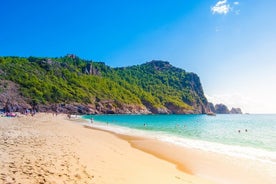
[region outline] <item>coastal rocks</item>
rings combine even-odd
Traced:
[[[0,80],[0,109],[4,109],[6,112],[10,112],[15,111],[22,112],[27,108],[31,108],[31,105],[27,103],[25,98],[22,97],[19,91],[19,85],[11,81],[7,80]]]
[[[229,114],[230,112],[227,106],[223,104],[216,104],[215,106],[215,110],[217,114]]]
[[[101,114],[149,114],[150,112],[146,107],[142,105],[130,104],[124,104],[117,101],[111,100],[105,100],[99,101],[99,100],[95,103],[95,107],[96,113]]]
[[[79,104],[75,103],[77,104],[61,104],[43,105],[38,105],[38,111],[41,112],[52,112],[56,113],[73,114],[92,114],[94,112],[95,115],[95,113],[92,108],[90,106],[86,105]]]
[[[168,101],[165,105],[170,111],[172,114],[179,114],[183,113],[183,109],[182,109],[178,107],[173,103],[169,102]]]
[[[242,110],[239,108],[233,108],[230,110],[230,114],[242,114]]]
[[[239,108],[231,108],[231,110],[229,110],[227,106],[224,104],[216,104],[214,107],[213,103],[210,103],[209,101],[208,105],[210,109],[211,112],[218,114],[242,114],[242,110]]]
[[[52,112],[56,113],[75,114],[150,114],[150,111],[145,107],[141,105],[120,104],[120,103],[109,100],[105,100],[107,101],[101,101],[97,102],[94,104],[85,104],[87,105],[75,103],[69,104],[60,104],[44,105],[40,105],[38,106],[39,112]]]
[[[214,107],[213,103],[208,102],[208,106],[209,106],[211,112],[216,113],[215,107]]]
[[[170,114],[170,112],[167,108],[163,107],[158,107],[160,108],[156,108],[155,111],[154,111],[151,113],[158,114]]]

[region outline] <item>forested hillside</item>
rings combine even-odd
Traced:
[[[54,58],[43,58],[31,57],[27,58],[17,57],[0,57],[0,107],[7,107],[12,110],[17,110],[21,111],[27,108],[35,108],[40,111],[59,111],[69,113],[171,113],[180,114],[193,113],[206,113],[208,104],[203,92],[199,78],[196,74],[187,72],[181,69],[172,66],[169,62],[159,61],[152,61],[141,65],[119,68],[112,68],[101,62],[96,62],[83,60],[73,55],[68,55],[64,57]]]

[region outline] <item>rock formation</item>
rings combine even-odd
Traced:
[[[216,104],[214,107],[213,103],[209,102],[208,105],[211,111],[212,112],[216,114],[242,114],[242,110],[239,108],[233,108],[229,111],[228,107],[226,105],[222,104]]]
[[[223,104],[216,104],[215,107],[216,113],[219,114],[229,114],[230,112],[227,106]]]
[[[242,110],[239,108],[233,108],[230,110],[230,114],[242,114]]]

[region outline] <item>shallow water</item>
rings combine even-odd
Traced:
[[[85,116],[82,118],[89,119],[92,117],[96,122],[101,122],[97,125],[102,127],[119,133],[135,135],[149,136],[153,138],[184,146],[187,146],[211,151],[222,152],[232,155],[256,158],[260,160],[276,163],[276,115],[219,115],[215,116],[199,115],[94,115],[90,116]]]

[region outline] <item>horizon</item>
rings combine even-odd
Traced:
[[[244,0],[214,0],[208,1],[200,0],[196,2],[191,0],[183,1],[177,0],[173,2],[145,1],[123,1],[119,3],[115,1],[93,1],[81,0],[77,2],[61,0],[57,2],[52,0],[45,2],[39,2],[32,0],[27,0],[19,2],[12,0],[7,2],[3,2],[0,8],[2,15],[1,19],[3,27],[0,31],[0,56],[41,57],[57,57],[62,53],[73,53],[81,58],[103,62],[112,67],[120,67],[136,65],[153,60],[169,61],[172,65],[197,74],[200,78],[204,93],[208,100],[213,103],[222,103],[230,107],[240,107],[244,113],[256,114],[276,114],[276,109],[274,105],[276,101],[276,85],[273,85],[276,78],[275,70],[276,66],[276,54],[274,50],[276,46],[276,24],[274,20],[276,16],[274,9],[276,2],[269,0],[251,2]]]

